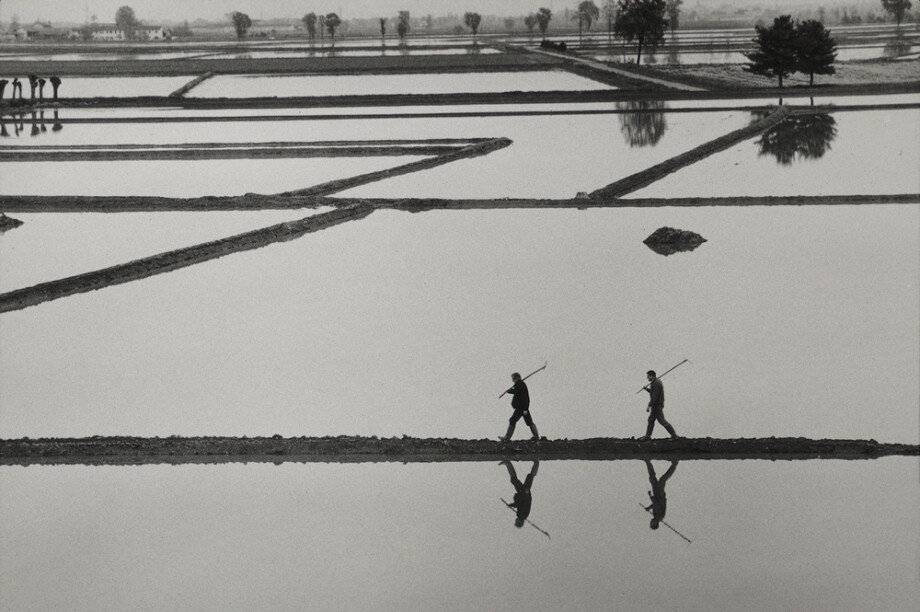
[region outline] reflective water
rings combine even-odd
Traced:
[[[195,76],[166,76],[162,77],[63,77],[59,92],[59,98],[108,97],[165,96],[182,87]]]
[[[913,610],[919,598],[917,543],[920,533],[920,490],[916,458],[892,458],[873,461],[741,462],[681,461],[665,483],[666,523],[651,531],[649,513],[651,482],[644,462],[542,462],[530,482],[529,500],[517,490],[506,467],[492,463],[442,464],[235,464],[196,466],[0,468],[0,609],[9,610],[111,611],[130,609],[241,610],[265,608],[284,610],[608,610],[712,611],[831,610],[841,612]],[[514,512],[505,505],[530,502],[530,513],[518,529]],[[532,462],[515,462],[514,473],[521,485],[532,471]],[[670,464],[654,461],[655,480],[662,479]]]
[[[920,342],[914,332],[920,312],[920,209],[915,205],[849,207],[775,207],[673,209],[512,210],[409,213],[388,210],[299,239],[147,279],[4,314],[0,320],[0,370],[4,375],[0,436],[169,435],[403,435],[484,438],[503,432],[509,402],[497,399],[514,370],[531,371],[548,360],[549,368],[530,381],[532,410],[542,433],[552,438],[641,435],[645,422],[644,399],[636,393],[648,368],[663,370],[687,357],[692,361],[666,378],[669,419],[684,436],[788,436],[864,438],[915,443],[920,420]],[[133,242],[145,239],[146,229],[117,215],[83,215],[78,234],[67,234],[68,215],[18,215],[28,223],[0,239],[4,266],[54,273],[83,250],[104,252],[114,262],[127,260],[140,250]],[[663,258],[641,242],[663,225],[696,231],[709,240],[695,251]],[[31,224],[37,233],[61,228],[39,246],[14,236]],[[86,236],[105,236],[88,246]]]
[[[214,58],[229,59],[298,58],[311,57],[362,57],[412,55],[437,55],[496,54],[501,53],[498,49],[487,47],[445,48],[415,48],[411,46],[397,47],[391,45],[375,48],[371,47],[354,49],[342,48],[306,48],[287,50],[254,50],[241,52],[237,51],[213,56]]]
[[[514,144],[492,154],[372,185],[348,195],[422,197],[573,197],[578,191],[591,191],[729,131],[746,125],[751,113],[737,111],[674,114],[666,117],[666,129],[655,146],[632,147],[626,126],[642,120],[631,115],[585,115],[387,119],[364,121],[349,120],[132,124],[76,124],[36,139],[7,139],[22,144],[163,144],[178,143],[364,140],[509,137]],[[313,167],[342,168],[341,173],[358,173],[362,164],[371,169],[397,164],[397,159],[351,158],[317,159],[185,162],[130,162],[131,174],[123,174],[124,180],[105,180],[110,168],[103,162],[42,162],[4,165],[0,194],[92,194],[177,195],[182,188],[190,195],[206,194],[209,188],[217,194],[273,193],[312,185]],[[44,179],[54,170],[56,181]]]
[[[920,192],[920,148],[920,116],[915,109],[830,114],[818,119],[786,123],[757,138],[742,143],[673,174],[628,197],[715,197],[713,196],[880,194]]]
[[[368,75],[300,75],[278,76],[250,75],[218,75],[203,82],[188,93],[188,97],[320,96],[329,95],[369,95],[411,93],[473,93],[519,91],[586,90],[604,90],[616,88],[563,71],[529,71],[524,72],[489,73],[428,74]]]

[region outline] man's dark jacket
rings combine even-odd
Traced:
[[[650,402],[650,406],[654,408],[663,408],[664,404],[664,394],[663,385],[657,377],[649,384]]]
[[[511,404],[514,409],[524,411],[528,410],[530,402],[528,388],[522,379],[513,384],[515,385],[507,392],[513,395],[512,404]]]

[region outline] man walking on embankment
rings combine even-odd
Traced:
[[[539,440],[539,434],[530,414],[529,409],[530,401],[528,388],[518,372],[512,374],[513,387],[509,389],[506,393],[513,395],[512,404],[514,411],[509,420],[509,425],[505,435],[499,437],[500,440],[507,441],[512,437],[516,424],[522,417],[531,430],[533,440]]]
[[[663,427],[668,431],[672,439],[679,438],[674,429],[665,419],[663,414],[664,402],[664,392],[663,385],[653,369],[647,372],[647,378],[650,383],[643,389],[649,392],[650,398],[647,410],[649,414],[646,434],[638,440],[649,440],[650,438],[656,421],[660,422]]]

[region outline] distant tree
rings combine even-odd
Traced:
[[[617,4],[616,0],[605,0],[602,11],[606,17],[608,36],[608,45],[612,45],[613,27],[617,10]]]
[[[681,9],[680,8],[684,0],[667,0],[667,11],[666,9],[670,30],[674,33],[679,27],[679,22]]]
[[[397,28],[397,32],[401,40],[404,42],[407,35],[410,30],[410,11],[398,11]]]
[[[542,36],[545,39],[548,26],[552,18],[552,12],[550,9],[541,7],[535,16]]]
[[[481,14],[474,12],[467,12],[464,16],[464,24],[471,30],[475,40],[481,21]]]
[[[524,24],[527,29],[529,33],[532,33],[534,28],[537,24],[537,16],[534,14],[528,14],[524,19]]]
[[[235,29],[238,39],[241,40],[245,37],[248,30],[251,26],[252,22],[250,18],[247,14],[236,11],[230,15],[230,19]]]
[[[504,18],[503,23],[506,30],[507,31],[512,31],[514,28],[515,22],[515,18]]]
[[[640,64],[642,49],[646,46],[655,47],[664,41],[664,33],[669,23],[665,16],[667,8],[665,0],[619,0],[614,29],[614,33],[629,42],[636,41],[638,47],[636,63]]]
[[[589,30],[594,21],[598,20],[600,13],[598,7],[590,0],[585,0],[580,2],[571,20],[578,22],[578,27],[579,39],[580,41],[584,30]]]
[[[330,33],[331,39],[331,45],[334,49],[334,42],[335,32],[337,28],[341,25],[341,20],[337,14],[333,12],[326,14],[324,21],[325,26],[326,30]]]
[[[302,20],[307,30],[311,42],[315,40],[316,31],[317,23],[317,16],[314,12],[310,12],[303,17]]]
[[[742,69],[752,73],[770,78],[778,77],[779,88],[783,88],[783,79],[796,71],[797,67],[797,31],[791,15],[782,15],[775,18],[772,26],[767,27],[759,26],[754,27],[757,35],[753,41],[756,47],[755,51],[745,54],[750,63]]]
[[[387,19],[385,18],[379,18],[380,30],[382,39],[385,39],[386,33],[386,27]]]
[[[820,21],[812,20],[807,20],[796,25],[796,44],[797,70],[810,76],[810,85],[814,85],[814,74],[835,74],[834,64],[836,57],[836,43],[829,32]]]
[[[592,0],[584,0],[578,4],[575,17],[573,18],[579,22],[579,34],[581,34],[582,30],[590,30],[593,23],[599,19],[600,15],[600,11],[599,9]]]
[[[905,15],[912,5],[911,0],[881,0],[882,8],[896,20],[899,29],[900,25]]]
[[[115,15],[115,21],[116,27],[125,31],[126,38],[133,39],[135,34],[135,30],[139,23],[134,11],[130,6],[125,5],[118,8]]]

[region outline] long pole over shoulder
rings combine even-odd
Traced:
[[[544,365],[521,379],[522,381],[526,380],[535,374],[541,371],[547,367],[547,362],[545,362]],[[509,392],[506,389],[499,397],[499,399]]]
[[[685,358],[685,359],[662,374],[658,375],[657,378],[661,378],[681,365],[682,365],[690,360]],[[641,387],[637,394],[647,389],[648,385]]]

